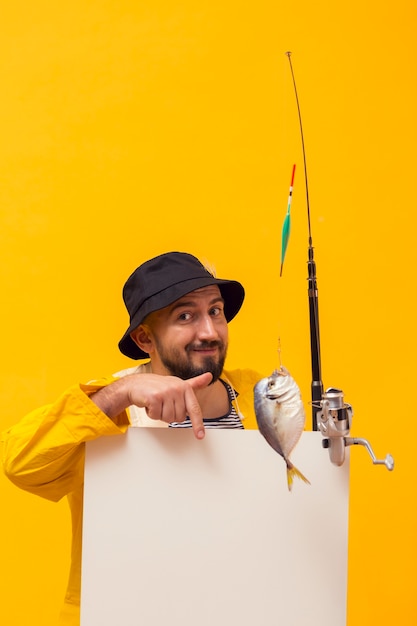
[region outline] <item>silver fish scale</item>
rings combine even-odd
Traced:
[[[271,376],[260,380],[254,387],[255,412],[260,432],[272,448],[277,452],[287,461],[291,452],[297,443],[303,431],[305,423],[305,412],[298,386],[287,370],[281,367],[281,371],[274,371]]]

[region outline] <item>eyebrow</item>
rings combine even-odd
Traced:
[[[199,305],[193,300],[180,300],[175,303],[172,306],[170,310],[170,314],[174,312],[179,308],[188,307],[194,307],[194,308]],[[224,299],[219,295],[209,301],[208,306],[212,306],[217,303],[222,302],[220,303],[224,304]]]

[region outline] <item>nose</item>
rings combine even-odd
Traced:
[[[198,336],[200,340],[204,340],[206,341],[218,339],[218,334],[213,320],[211,316],[207,315],[200,319],[200,322],[198,328]]]

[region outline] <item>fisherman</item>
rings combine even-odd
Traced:
[[[203,439],[207,428],[257,428],[253,405],[253,387],[262,376],[253,370],[224,371],[228,342],[228,324],[239,311],[244,299],[244,288],[238,281],[217,279],[192,255],[179,252],[170,252],[148,260],[135,270],[124,285],[123,296],[131,323],[119,343],[120,352],[132,359],[140,360],[140,364],[104,379],[71,387],[54,403],[35,410],[2,434],[4,471],[11,481],[21,488],[53,501],[68,496],[73,525],[71,570],[66,596],[59,623],[76,626],[80,623],[81,544],[83,495],[84,443],[102,436],[124,434],[130,425],[141,426],[192,427],[196,439]]]

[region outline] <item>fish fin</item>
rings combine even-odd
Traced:
[[[303,481],[308,484],[311,484],[309,480],[294,466],[291,462],[287,461],[287,476],[288,488],[290,492],[292,489],[293,480],[295,476],[302,480]]]

